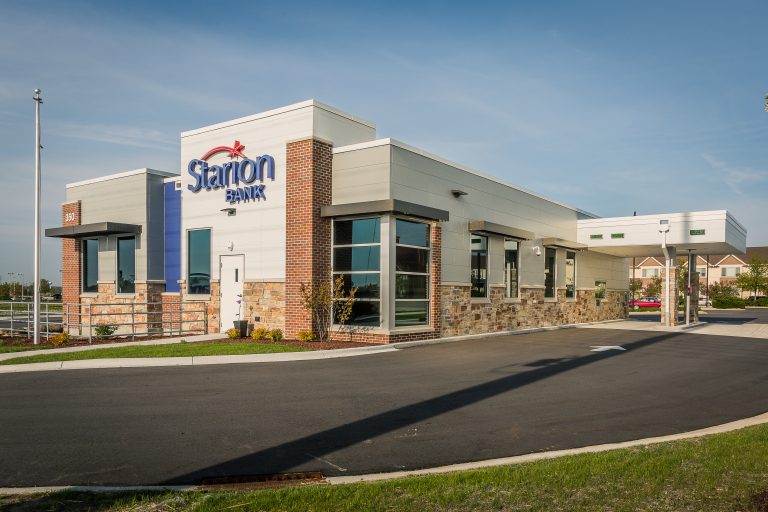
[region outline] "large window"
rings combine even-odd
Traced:
[[[380,293],[380,218],[366,218],[350,220],[335,220],[333,238],[333,278],[343,275],[345,289],[347,293],[353,287],[357,288],[356,296],[351,315],[345,324],[360,326],[378,327],[381,322]]]
[[[135,236],[128,238],[117,238],[117,293],[135,293],[135,253],[136,247]]]
[[[187,294],[201,294],[206,295],[210,294],[211,262],[211,229],[188,230],[188,243],[187,247],[188,265]]]
[[[471,297],[476,298],[484,298],[488,296],[488,237],[481,235],[471,234]]]
[[[87,239],[82,241],[82,292],[98,292],[98,253],[99,243],[98,239]]]
[[[596,280],[595,283],[595,295],[596,299],[600,300],[605,298],[605,294],[607,286],[607,282],[602,280]]]
[[[396,219],[395,296],[395,326],[401,326],[424,325],[429,323],[429,269],[430,257],[429,240],[430,236],[429,225],[405,220]]]
[[[556,257],[557,251],[553,248],[545,248],[545,291],[544,298],[555,298],[556,278]]]
[[[742,270],[738,267],[721,267],[721,277],[736,277],[740,275],[740,270]]]
[[[565,296],[567,299],[571,299],[575,298],[576,268],[576,252],[566,251],[565,270]]]
[[[660,275],[660,269],[658,268],[643,268],[641,272],[641,277],[646,278],[650,278],[659,277]]]
[[[504,278],[505,282],[505,296],[508,298],[517,298],[519,295],[518,291],[519,281],[518,273],[519,259],[519,242],[512,240],[504,240],[505,256]]]

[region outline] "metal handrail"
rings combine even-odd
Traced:
[[[137,336],[170,335],[179,335],[197,333],[207,333],[208,323],[206,304],[198,301],[177,301],[173,302],[105,302],[83,303],[41,303],[41,332],[47,339],[58,331],[51,330],[51,326],[59,326],[77,337],[86,338],[91,342],[95,336],[102,337],[116,337],[129,336],[134,340]],[[31,332],[32,303],[8,301],[0,303],[0,331],[4,331],[27,333]],[[94,330],[101,324],[113,326],[118,330],[110,335],[95,335]],[[122,317],[130,316],[130,321],[106,321],[99,324],[99,319]],[[120,327],[128,327],[128,333],[121,331]],[[59,321],[55,321],[55,316],[60,316]],[[3,325],[4,321],[10,324]]]

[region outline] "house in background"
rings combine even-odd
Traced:
[[[700,286],[703,292],[705,286],[716,283],[729,283],[735,285],[739,275],[748,270],[748,265],[754,256],[768,262],[768,246],[759,246],[757,247],[747,247],[745,254],[731,254],[724,256],[698,256],[696,268],[700,279]],[[630,267],[630,278],[641,282],[643,291],[652,283],[654,278],[661,277],[664,265],[661,258],[651,257],[635,258]],[[678,257],[678,265],[686,262],[686,257]],[[744,299],[750,295],[750,291],[743,291],[741,295]]]

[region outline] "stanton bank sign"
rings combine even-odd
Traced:
[[[275,162],[273,156],[267,155],[250,158],[243,153],[246,147],[236,140],[232,146],[219,146],[211,149],[200,158],[191,160],[188,165],[188,173],[195,179],[195,183],[187,186],[189,190],[196,193],[203,189],[211,191],[225,188],[225,201],[231,204],[266,199],[264,191],[267,186],[263,183],[265,177],[274,181],[275,177]],[[207,161],[210,157],[219,153],[228,153],[232,160],[221,165],[209,165]]]

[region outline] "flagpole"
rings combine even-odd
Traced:
[[[35,149],[35,198],[34,261],[34,279],[33,283],[34,299],[34,309],[33,318],[34,328],[33,343],[36,345],[40,343],[40,244],[41,230],[40,209],[41,187],[41,139],[40,116],[40,106],[42,102],[41,93],[41,89],[35,89],[35,126],[36,130]]]

